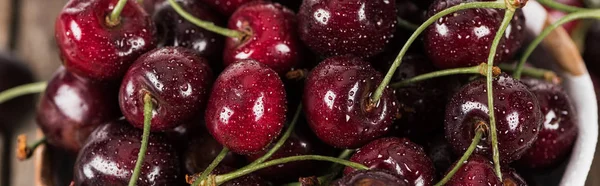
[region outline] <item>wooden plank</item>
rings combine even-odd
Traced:
[[[7,50],[8,48],[8,44],[9,38],[8,40],[9,35],[10,25],[11,15],[10,17],[11,11],[11,1],[9,0],[0,0],[0,50]]]

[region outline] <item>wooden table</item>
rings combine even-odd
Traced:
[[[12,53],[24,60],[34,72],[39,80],[46,80],[50,78],[52,74],[60,64],[58,53],[54,39],[54,22],[57,15],[67,1],[68,0],[0,0],[0,51],[12,51]],[[33,161],[19,162],[15,160],[11,164],[12,181],[10,185],[19,186],[34,185],[33,174],[34,170]],[[596,149],[596,160],[592,166],[586,185],[591,186],[600,185],[600,152],[600,147]],[[32,112],[30,118],[16,133],[26,133],[32,142],[34,139],[36,126],[34,122],[34,117]],[[11,7],[19,7],[17,10]],[[20,24],[12,24],[17,21]],[[19,16],[12,16],[13,13]]]

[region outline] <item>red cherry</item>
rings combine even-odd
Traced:
[[[349,57],[333,57],[325,60],[312,70],[308,76],[305,85],[303,102],[305,106],[304,109],[309,125],[315,133],[321,140],[330,145],[339,148],[357,148],[387,133],[397,113],[397,102],[392,90],[386,89],[380,101],[372,108],[370,108],[370,96],[378,86],[382,79],[382,75],[374,69],[368,63],[357,58]]]
[[[473,154],[462,166],[445,185],[449,186],[500,186],[504,185],[500,181],[496,175],[494,171],[494,167],[491,161],[482,156],[477,155]]]
[[[70,0],[58,16],[55,26],[55,33],[56,39],[64,65],[69,71],[77,74],[95,79],[117,79],[123,76],[129,67],[139,56],[155,47],[155,27],[147,13],[133,0],[128,0],[120,16],[120,20],[118,25],[112,26],[107,23],[108,17],[119,0]]]
[[[258,1],[241,6],[229,19],[228,28],[246,33],[246,37],[240,38],[227,38],[223,55],[223,61],[226,66],[244,59],[252,59],[265,64],[280,74],[285,74],[293,68],[299,66],[302,61],[300,52],[303,48],[297,34],[296,24],[296,16],[291,10],[277,3]]]
[[[217,79],[212,90],[205,115],[205,119],[208,130],[217,141],[234,152],[241,154],[249,154],[256,153],[265,149],[281,132],[286,118],[286,99],[284,86],[277,73],[263,64],[253,60],[245,60],[233,64],[227,67]]]
[[[405,181],[402,177],[385,170],[380,170],[374,169],[376,170],[365,170],[355,171],[347,175],[333,183],[334,186],[407,186],[412,185]]]

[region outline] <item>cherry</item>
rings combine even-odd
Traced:
[[[244,59],[252,59],[267,65],[280,74],[285,74],[293,68],[299,66],[302,61],[301,54],[302,46],[297,34],[296,24],[296,16],[292,11],[277,3],[258,1],[241,6],[229,19],[228,28],[240,31],[247,35],[242,38],[234,38],[230,37],[226,39],[225,48],[223,55],[223,61],[226,66]]]
[[[385,46],[393,37],[396,27],[396,6],[395,1],[383,0],[305,0],[301,6],[298,15],[300,37],[309,48],[314,52],[324,56],[333,56],[351,54],[360,57],[371,57],[383,51]]]
[[[139,56],[155,47],[156,43],[154,37],[155,32],[155,27],[150,18],[143,8],[134,1],[127,1],[125,6],[120,14],[120,20],[116,23],[110,21],[109,17],[118,0],[73,0],[68,2],[62,11],[58,16],[55,26],[55,34],[57,43],[59,47],[64,66],[70,71],[79,75],[97,79],[117,79],[123,76],[129,67]]]
[[[27,113],[33,109],[35,104],[33,96],[23,96],[5,102],[0,104],[0,132],[3,135],[7,135],[16,129],[20,127],[21,120],[25,118],[25,113]],[[32,72],[25,66],[23,62],[16,58],[5,53],[0,52],[0,92],[4,91],[17,86],[33,82],[34,78]]]
[[[529,91],[527,87],[519,81],[504,73],[493,79],[494,109],[498,134],[498,145],[500,158],[502,162],[509,163],[520,158],[535,141],[537,138],[543,119],[538,100],[533,93]],[[478,123],[483,122],[487,124],[489,120],[486,87],[486,83],[485,79],[479,79],[469,83],[456,93],[446,107],[445,128],[445,136],[457,154],[463,154],[470,144],[475,134],[475,128]],[[484,135],[480,143],[475,149],[475,153],[485,155],[491,159],[491,139]]]
[[[399,176],[388,171],[382,170],[361,170],[359,171],[355,171],[345,176],[332,184],[335,186],[356,186],[360,185],[379,186],[407,186],[412,185]]]
[[[600,75],[600,54],[596,53],[594,49],[600,47],[600,23],[599,21],[595,21],[590,27],[586,35],[585,48],[584,52],[583,53],[583,57],[585,62],[588,67],[587,69],[592,73],[596,75]]]
[[[494,171],[494,167],[491,161],[482,156],[472,154],[466,162],[454,175],[445,185],[448,186],[463,186],[467,185],[472,186],[499,186],[503,185],[495,174]]]
[[[218,34],[199,27],[187,21],[178,14],[169,4],[169,3],[163,0],[156,10],[152,17],[157,26],[157,34],[159,38],[158,46],[178,46],[193,49],[200,55],[209,59],[210,62],[217,63],[221,60],[224,43],[224,37]],[[194,16],[201,19],[212,22],[218,25],[224,23],[220,17],[202,4],[198,2],[190,0],[179,0],[178,3],[182,4],[184,8]]]
[[[386,89],[380,101],[375,105],[371,105],[370,96],[382,80],[382,75],[372,68],[368,63],[357,58],[345,56],[339,56],[326,59],[313,69],[308,76],[305,84],[303,101],[305,114],[309,124],[315,134],[325,143],[338,148],[357,148],[387,133],[397,113],[397,102],[392,90]]]
[[[460,67],[474,66],[486,61],[489,55],[491,44],[500,25],[504,16],[504,10],[490,9],[469,9],[460,11],[442,18],[430,25],[424,33],[424,41],[425,49],[435,66],[446,69]],[[518,9],[507,30],[505,35],[500,42],[495,57],[496,64],[510,60],[522,44],[524,36],[525,24],[525,19],[522,10]],[[436,0],[430,8],[428,12],[428,17],[448,8],[465,2],[462,0]],[[488,0],[468,0],[467,2],[482,1],[490,1]]]
[[[283,84],[277,73],[265,65],[253,60],[243,60],[227,67],[219,76],[214,84],[205,114],[205,119],[208,130],[217,141],[234,152],[241,154],[249,154],[256,153],[265,149],[282,131],[286,116],[286,98]]]
[[[47,87],[40,101],[37,111],[36,117],[37,123],[44,133],[48,143],[55,146],[69,151],[72,153],[77,153],[93,130],[99,126],[114,120],[121,116],[118,107],[118,101],[117,96],[118,86],[112,83],[106,82],[98,82],[84,78],[72,73],[68,72],[62,67],[60,67],[49,82]]]
[[[577,134],[577,115],[569,97],[563,89],[557,85],[542,80],[526,78],[522,80],[536,96],[540,106],[544,118],[542,126],[537,139],[529,150],[519,159],[519,164],[531,168],[545,168],[550,166],[559,164],[569,153],[576,138]]]
[[[268,183],[259,176],[255,174],[248,174],[243,176],[221,184],[223,186],[265,186],[269,185]],[[232,168],[227,166],[218,166],[213,172],[213,173],[218,174],[225,174],[233,171],[236,170]]]
[[[79,152],[74,169],[74,179],[75,185],[127,185],[134,169],[141,141],[142,131],[132,127],[124,120],[117,120],[97,128],[90,136],[84,147]],[[182,182],[183,178],[179,174],[179,168],[178,155],[172,145],[164,142],[168,141],[163,135],[156,133],[151,133],[149,139],[149,143],[137,185],[174,185]]]
[[[435,172],[434,167],[430,159],[427,157],[423,148],[416,144],[405,138],[382,138],[369,143],[361,148],[350,158],[350,161],[360,163],[372,169],[382,169],[390,171],[395,174],[398,175],[411,185],[433,185],[434,183]],[[344,171],[345,176],[356,170],[349,167],[346,167]]]
[[[208,64],[207,60],[196,55],[192,50],[179,47],[166,47],[151,51],[141,56],[130,68],[124,78],[119,91],[119,101],[121,110],[128,121],[137,128],[143,128],[144,122],[143,110],[144,106],[143,96],[150,93],[156,106],[153,108],[151,131],[161,131],[173,128],[190,120],[196,115],[201,114],[201,110],[205,107],[208,92],[212,83],[213,76]]]
[[[255,1],[257,0],[199,0],[206,4],[214,8],[222,14],[226,16],[230,16],[231,15],[240,7],[245,4],[249,2]]]
[[[216,141],[211,135],[204,131],[205,132],[197,133],[187,144],[187,149],[184,153],[183,162],[186,170],[188,174],[193,174],[203,172],[208,166],[222,150],[223,146]],[[238,167],[244,162],[242,158],[230,151],[220,163],[220,165],[231,167]]]

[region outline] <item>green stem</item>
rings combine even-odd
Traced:
[[[513,76],[516,79],[520,79],[523,71],[524,65],[529,57],[533,52],[538,45],[554,30],[564,24],[570,22],[574,20],[588,18],[593,18],[600,19],[600,10],[596,9],[596,10],[584,10],[583,11],[572,13],[565,16],[549,26],[545,29],[536,37],[534,41],[531,42],[525,51],[521,58]]]
[[[479,143],[483,134],[483,130],[481,129],[477,129],[475,136],[472,141],[472,142],[466,151],[462,156],[457,162],[455,166],[451,169],[451,171],[447,173],[445,177],[434,186],[442,186],[446,184],[454,175],[463,165],[469,158]]]
[[[119,24],[120,22],[120,15],[128,0],[119,0],[118,2],[111,13],[108,20],[106,21],[109,21],[108,25],[113,26],[115,26]]]
[[[47,82],[35,82],[37,83],[33,83],[22,85],[0,92],[0,104],[20,96],[30,94],[43,92],[46,88],[47,86]]]
[[[229,149],[225,147],[223,147],[223,148],[219,154],[217,156],[205,170],[203,171],[199,177],[192,185],[197,186],[199,186],[202,181],[200,180],[206,180],[207,178],[212,172],[219,164],[225,157],[229,151]]]
[[[351,167],[360,170],[365,170],[369,169],[369,168],[361,164],[337,158],[325,156],[315,155],[303,155],[301,156],[294,156],[273,160],[269,161],[250,167],[243,168],[233,172],[227,174],[216,176],[216,181],[217,185],[224,183],[231,180],[251,173],[258,170],[272,166],[297,161],[305,161],[310,160],[323,161],[327,161],[336,163]]]
[[[546,81],[553,83],[560,83],[560,79],[557,74],[550,70],[536,68],[530,67],[525,67],[523,68],[522,69],[522,74],[532,78],[543,79]],[[513,65],[505,64],[500,64],[499,66],[503,71],[514,72],[516,71],[516,69]]]
[[[407,30],[411,30],[412,31],[416,30],[419,26],[408,21],[401,18],[402,17],[397,17],[397,22],[398,26]]]
[[[419,82],[430,79],[445,76],[460,74],[477,74],[486,75],[487,66],[488,66],[485,62],[480,65],[471,67],[467,67],[450,69],[442,70],[424,74],[408,79],[399,82],[393,83],[389,86],[395,89],[402,87]],[[499,74],[499,70],[497,70],[498,72],[497,73]]]
[[[35,143],[27,145],[27,140],[25,135],[21,135],[18,137],[17,148],[17,159],[21,160],[22,161],[29,159],[33,154],[37,148],[38,147],[43,144],[46,144],[47,140],[45,136],[42,138],[36,141]]]
[[[294,129],[297,122],[300,116],[302,108],[302,104],[299,104],[296,111],[294,116],[288,128],[285,132],[273,147],[264,155],[250,164],[245,167],[247,167],[262,163],[268,159],[278,150],[284,145],[286,141],[289,137]]]
[[[211,22],[200,20],[184,10],[175,0],[168,0],[173,9],[181,16],[188,21],[196,25],[197,26],[210,31],[227,37],[236,38],[240,39],[246,35],[242,32],[221,27],[218,26]]]
[[[145,94],[144,97],[144,125],[142,137],[141,145],[133,174],[132,175],[129,182],[129,186],[135,186],[141,172],[142,166],[147,150],[150,132],[151,126],[152,115],[153,109],[153,105],[152,98],[150,94]]]
[[[591,9],[582,8],[573,6],[566,5],[561,3],[555,2],[555,0],[537,0],[537,2],[543,5],[551,8],[557,10],[569,13],[582,11],[589,10]]]
[[[403,57],[406,53],[411,45],[426,28],[433,23],[441,18],[445,16],[461,10],[477,8],[484,8],[505,9],[506,6],[503,0],[499,0],[492,2],[476,2],[462,3],[458,5],[449,8],[441,11],[428,19],[420,26],[419,26],[407,41],[399,53],[397,57],[388,71],[385,77],[379,86],[373,94],[371,98],[371,105],[375,105],[379,100],[383,93],[386,87],[390,82],[396,69],[400,66]]]
[[[502,179],[501,168],[499,158],[499,154],[498,145],[496,124],[495,120],[493,92],[492,81],[493,83],[492,69],[494,62],[494,58],[499,44],[501,40],[515,13],[515,10],[507,9],[504,16],[503,20],[490,48],[488,59],[488,70],[486,79],[487,83],[487,87],[488,107],[490,119],[490,130],[492,145],[493,160],[496,174],[501,181]]]
[[[339,164],[334,164],[327,170],[328,174],[321,176],[317,178],[319,181],[320,185],[330,185],[330,182],[335,178],[344,167],[343,165]],[[337,157],[340,159],[346,159],[350,157],[350,156],[356,151],[351,149],[346,149]],[[290,183],[284,185],[286,186],[301,186],[302,184],[298,182],[293,182],[295,183]]]

